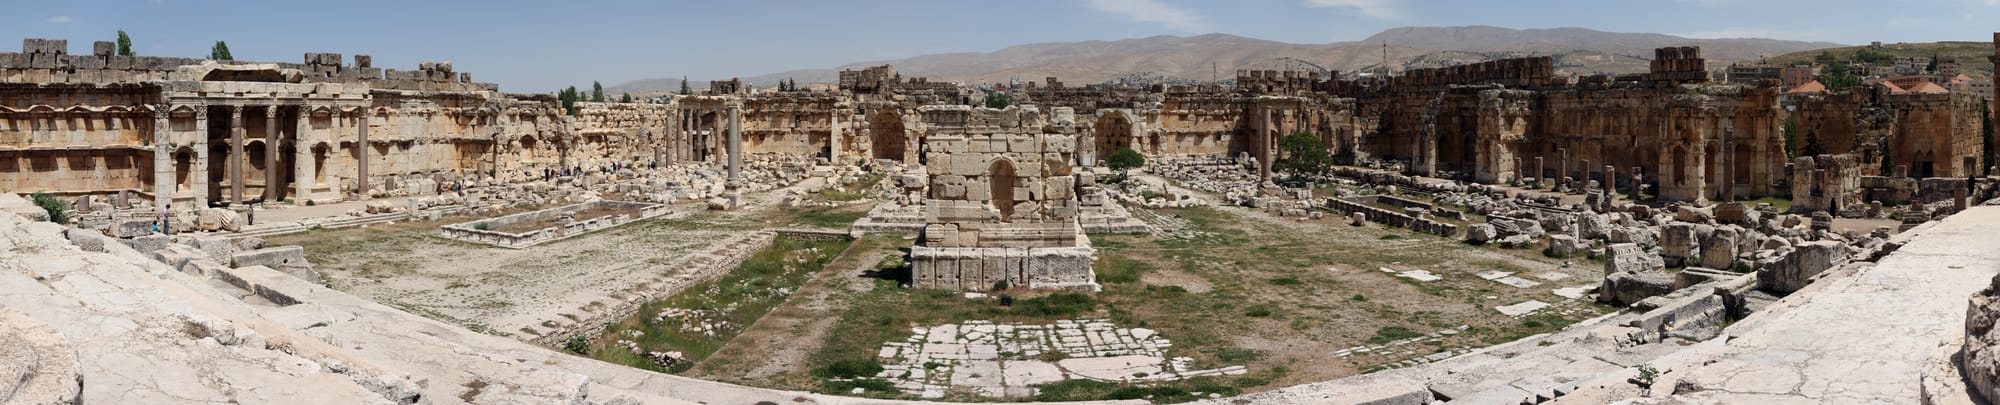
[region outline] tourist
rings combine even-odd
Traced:
[[[164,235],[170,234],[171,205],[170,203],[163,206],[160,215],[159,223],[155,226],[155,230]]]

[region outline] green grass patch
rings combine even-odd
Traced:
[[[866,215],[865,211],[842,207],[821,207],[797,211],[791,225],[818,228],[828,228],[845,229]]]
[[[770,247],[751,256],[734,270],[718,280],[694,285],[671,297],[645,304],[632,316],[615,324],[590,344],[589,354],[597,359],[655,371],[670,372],[647,360],[614,343],[621,339],[632,340],[644,351],[679,351],[696,363],[712,354],[725,343],[788,298],[787,293],[795,290],[846,249],[849,241],[804,241],[778,238]],[[712,335],[702,332],[700,325],[689,325],[677,317],[655,318],[668,307],[691,310],[702,314],[698,319],[720,324]],[[640,331],[638,338],[627,337],[626,330]]]
[[[1121,256],[1114,256],[1106,255],[1100,260],[1100,264],[1096,269],[1098,281],[1102,283],[1135,283],[1141,280],[1144,264]]]

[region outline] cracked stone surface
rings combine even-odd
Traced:
[[[1727,349],[1707,360],[1706,364],[1685,371],[1681,382],[1692,385],[1693,391],[1681,394],[1703,402],[1734,403],[1918,403],[1922,368],[1941,354],[1940,347],[1954,345],[1963,335],[1967,297],[1980,289],[2000,271],[2000,239],[1992,238],[1990,224],[2000,223],[2000,207],[1978,207],[1956,215],[1916,235],[1908,245],[1873,266],[1846,277],[1822,281],[1791,309],[1768,310],[1769,317],[1751,317],[1732,329]]]

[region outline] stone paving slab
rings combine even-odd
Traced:
[[[1974,207],[1918,232],[1909,243],[1874,266],[1846,277],[1820,281],[1827,284],[1774,304],[1793,307],[1768,309],[1737,323],[1727,348],[1684,372],[1681,383],[1693,388],[1686,396],[1704,403],[1918,403],[1921,398],[1920,377],[1923,367],[1946,351],[1936,350],[1962,336],[1968,297],[1988,283],[2000,269],[2000,238],[1992,238],[1991,224],[2000,224],[2000,207]]]

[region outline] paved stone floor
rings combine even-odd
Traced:
[[[1152,330],[1141,328],[1121,328],[1106,320],[1066,320],[1044,325],[976,321],[914,328],[907,341],[886,343],[878,354],[885,366],[880,376],[895,383],[902,390],[921,393],[925,398],[940,398],[949,390],[963,390],[990,397],[1023,397],[1035,394],[1033,386],[1073,379],[1132,382],[1168,381],[1202,376],[1246,374],[1246,369],[1240,365],[1206,370],[1191,370],[1192,359],[1184,357],[1167,358],[1165,352],[1172,342]]]

